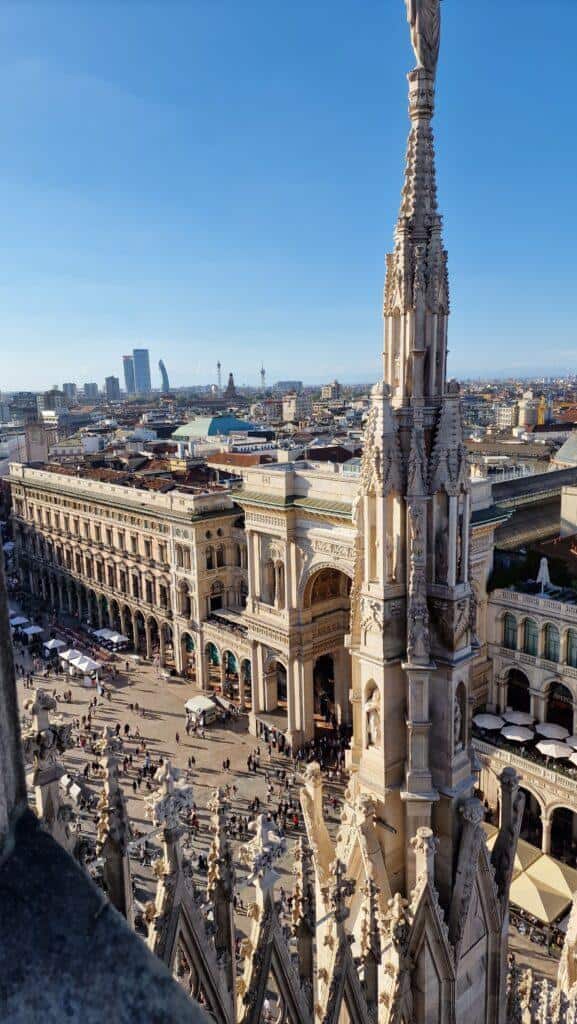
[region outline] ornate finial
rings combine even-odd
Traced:
[[[177,784],[178,774],[168,759],[156,775],[161,784],[160,793],[155,793],[146,800],[146,811],[147,815],[155,826],[163,826],[165,830],[174,830],[178,828],[181,815],[193,805],[193,787]]]
[[[234,869],[232,857],[225,826],[226,810],[227,805],[224,790],[219,787],[214,792],[207,806],[211,813],[211,824],[213,835],[208,858],[208,893],[213,900],[217,897],[217,893],[231,897],[234,890]]]
[[[427,827],[422,827],[417,830],[416,834],[410,841],[410,845],[415,854],[415,866],[417,879],[434,885],[434,873],[435,857],[439,844],[431,829]]]
[[[118,780],[117,760],[112,756],[106,756],[101,761],[105,774],[104,783],[98,804],[99,817],[97,827],[97,853],[101,854],[108,839],[120,849],[122,853],[126,852],[131,835],[131,831],[123,796]]]
[[[407,9],[407,19],[411,27],[411,39],[417,62],[417,67],[425,70],[434,76],[436,72],[440,43],[440,0],[405,0]]]

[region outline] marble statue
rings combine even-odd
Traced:
[[[407,8],[407,18],[411,28],[411,40],[417,60],[417,66],[435,75],[439,53],[440,35],[440,0],[405,0]]]

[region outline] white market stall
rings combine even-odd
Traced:
[[[218,710],[216,705],[212,699],[200,694],[192,697],[187,700],[184,706],[187,713],[193,720],[202,721],[206,724],[215,720],[218,714]]]

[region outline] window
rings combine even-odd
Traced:
[[[136,535],[131,535],[131,550],[133,554],[137,554],[138,552],[138,539]]]
[[[121,551],[125,549],[125,539],[124,532],[122,531],[118,531],[118,545]]]
[[[176,545],[175,548],[176,564],[178,568],[183,568],[183,550],[181,545]]]
[[[145,555],[148,559],[152,557],[152,544],[150,540],[146,539],[145,539],[144,543]]]
[[[572,667],[577,667],[577,632],[573,630],[569,630],[567,636],[567,664]]]
[[[88,521],[84,521],[83,525],[84,537],[88,539],[90,538],[90,525]]]
[[[107,528],[106,533],[106,541],[108,546],[112,548],[113,542],[113,534],[111,529]]]
[[[167,548],[165,543],[159,543],[159,560],[164,563],[168,562],[167,561]]]
[[[524,627],[524,652],[533,656],[537,656],[538,652],[538,629],[536,623],[530,619],[526,619]]]
[[[100,525],[96,525],[95,528],[95,538],[97,543],[101,543],[101,529]]]
[[[558,662],[560,659],[560,638],[558,629],[554,625],[548,624],[545,628],[545,650],[544,655],[547,660]]]
[[[510,614],[506,614],[504,618],[503,631],[503,645],[508,649],[515,650],[517,645],[517,625],[515,617]]]
[[[225,563],[224,560],[224,548],[221,544],[216,550],[216,563],[217,567],[223,567]]]
[[[208,547],[206,550],[206,567],[207,571],[211,571],[215,568],[213,547]]]

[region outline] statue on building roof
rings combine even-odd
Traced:
[[[411,28],[411,40],[417,60],[417,66],[435,75],[439,53],[440,37],[440,0],[405,0],[407,8],[407,18]]]

